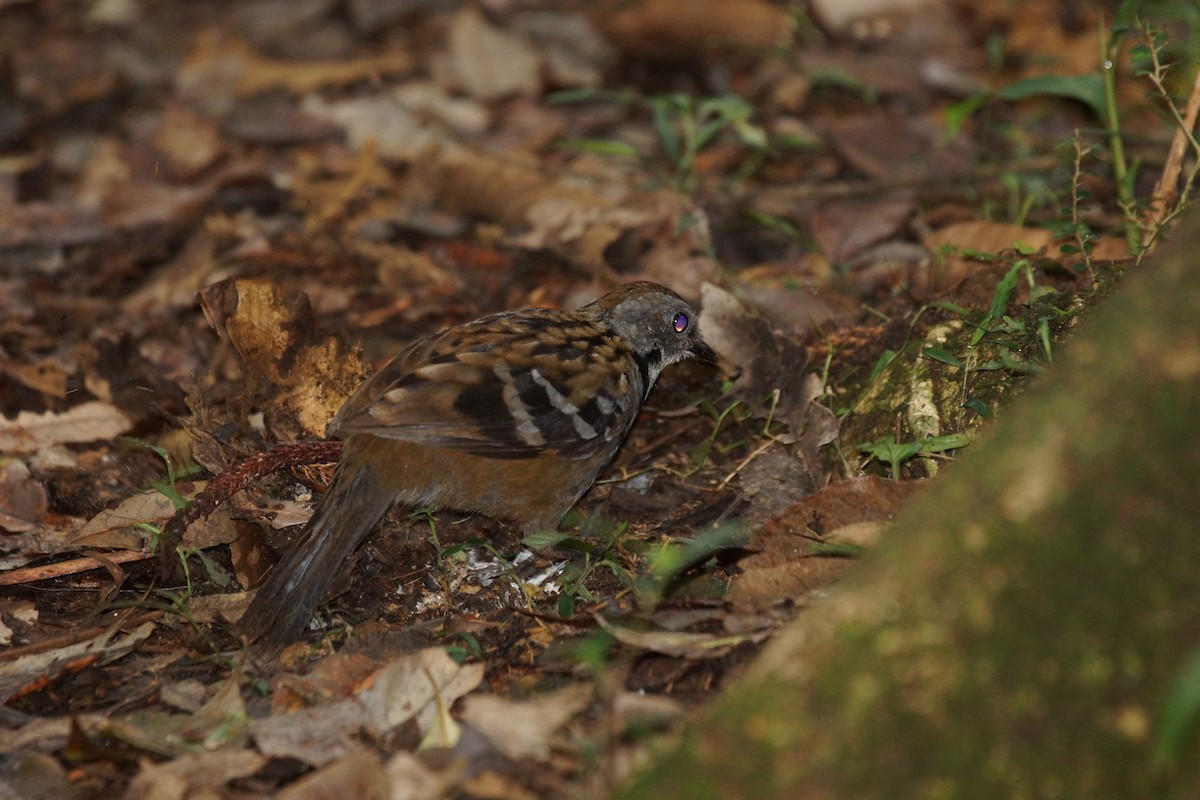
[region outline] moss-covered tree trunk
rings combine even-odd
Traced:
[[[1064,349],[1057,367],[1003,413],[1003,418],[939,485],[912,505],[873,555],[824,603],[814,606],[772,644],[752,672],[689,732],[683,745],[624,794],[631,798],[1200,798],[1200,748],[1193,737],[1171,765],[1152,763],[1167,697],[1200,643],[1200,216],[1191,214],[1160,253],[1128,279]]]

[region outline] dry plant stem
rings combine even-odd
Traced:
[[[1094,278],[1093,273],[1090,253],[1080,225],[1079,206],[1080,186],[1083,158],[1091,152],[1091,147],[1085,148],[1081,145],[1080,131],[1076,128],[1073,142],[1074,152],[1071,200],[1071,219],[1076,245],[1079,249],[1079,254],[1086,268],[1089,278]]]
[[[1155,187],[1143,232],[1143,247],[1149,246],[1155,237],[1158,230],[1167,220],[1170,214],[1169,210],[1176,199],[1176,189],[1182,169],[1184,156],[1189,143],[1194,153],[1200,156],[1200,146],[1192,134],[1200,112],[1200,70],[1198,70],[1182,116],[1170,100],[1162,81],[1162,72],[1152,40],[1150,50],[1154,68],[1149,77],[1162,96],[1167,99],[1167,105],[1177,125],[1163,170]],[[1195,174],[1188,179],[1184,195],[1186,199]]]
[[[175,551],[186,529],[196,520],[208,517],[218,506],[251,481],[269,474],[280,468],[292,467],[337,461],[343,445],[339,440],[280,445],[240,461],[212,480],[190,505],[177,511],[164,528],[157,548],[160,575],[173,577],[177,570],[177,557]]]
[[[717,490],[722,490],[727,487],[730,482],[753,461],[768,450],[776,443],[776,439],[770,438],[762,445],[745,457],[717,486]]]
[[[88,556],[39,566],[16,569],[0,574],[0,586],[9,585],[19,585],[54,578],[58,578],[96,569],[104,566],[101,560]],[[121,564],[145,559],[152,556],[151,552],[136,550],[110,552],[104,555],[104,560],[114,564]]]

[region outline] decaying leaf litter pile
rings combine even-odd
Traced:
[[[1121,190],[1149,197],[1174,130],[1146,108],[1146,86],[1117,85],[1128,158],[1143,159],[1138,179],[1117,187],[1096,103],[1101,18],[1081,4],[882,2],[871,17],[844,19],[836,1],[801,6],[752,0],[642,0],[633,3],[183,2],[106,1],[68,6],[16,2],[2,5],[0,261],[0,525],[5,556],[0,609],[3,787],[18,796],[254,797],[290,784],[289,796],[545,797],[605,795],[675,731],[689,707],[726,683],[763,640],[832,582],[930,475],[1028,374],[1044,367],[1087,299],[1131,253]],[[633,278],[664,282],[702,305],[702,330],[722,357],[723,376],[693,365],[667,373],[617,460],[558,535],[527,541],[490,519],[398,508],[361,552],[311,634],[272,664],[248,664],[229,629],[254,584],[308,516],[328,464],[253,482],[186,534],[187,584],[156,587],[148,551],[170,514],[231,463],[279,443],[320,439],[328,419],[373,366],[419,335],[490,311],[532,305],[575,307]],[[1128,46],[1116,63],[1131,76]]]

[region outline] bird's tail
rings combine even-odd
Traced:
[[[339,469],[303,535],[302,541],[287,553],[271,572],[237,625],[237,629],[255,643],[255,650],[261,654],[274,653],[299,637],[344,564],[366,536],[387,511],[392,501],[392,494],[377,484],[375,471],[365,469],[345,470]]]

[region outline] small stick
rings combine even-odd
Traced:
[[[88,556],[32,567],[20,568],[0,573],[0,585],[17,585],[75,574],[102,567],[103,563],[99,559]],[[148,551],[134,550],[123,550],[105,554],[105,560],[111,563],[120,564],[151,558],[153,554]]]
[[[1155,236],[1158,229],[1166,218],[1169,205],[1175,200],[1185,152],[1188,144],[1197,145],[1190,132],[1195,129],[1197,118],[1200,114],[1200,69],[1198,71],[1181,119],[1170,102],[1172,112],[1176,117],[1177,125],[1162,172],[1153,192],[1144,233],[1143,246],[1148,246]],[[1157,78],[1151,78],[1160,90],[1165,93],[1165,88]]]

